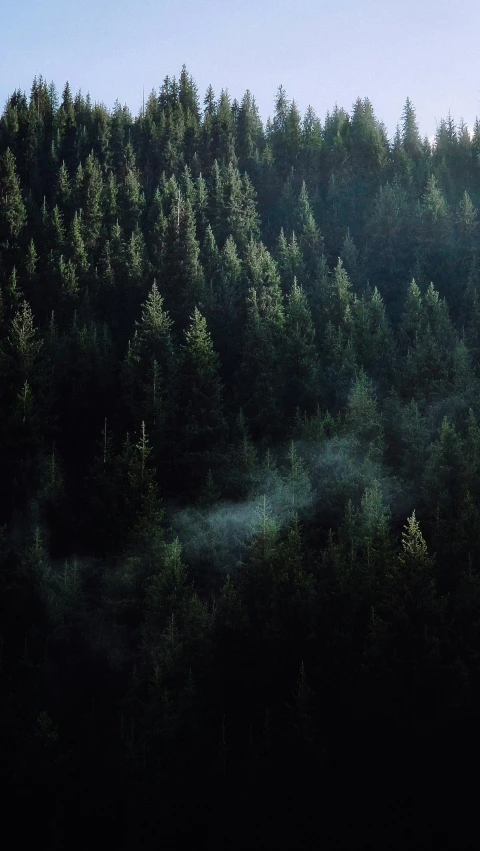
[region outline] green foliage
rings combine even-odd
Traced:
[[[347,431],[356,437],[361,447],[372,460],[380,460],[383,453],[383,430],[382,419],[379,413],[374,391],[371,383],[362,369],[355,381],[348,399],[345,420]]]
[[[414,161],[420,158],[422,150],[421,141],[418,128],[415,109],[409,98],[406,99],[402,117],[402,124],[401,141],[403,149],[407,157]]]
[[[101,800],[110,844],[145,844],[204,819],[220,784],[233,784],[231,798],[248,815],[264,787],[291,806],[296,779],[306,837],[310,802],[301,782],[325,770],[329,788],[338,786],[335,764],[345,776],[366,763],[391,789],[384,754],[397,767],[399,751],[416,768],[412,754],[424,753],[427,767],[442,741],[442,759],[460,748],[449,732],[459,729],[471,750],[479,707],[480,363],[478,192],[479,129],[441,119],[434,143],[421,142],[414,107],[407,100],[399,129],[391,143],[368,98],[357,99],[349,112],[337,106],[321,121],[310,106],[303,115],[280,86],[270,121],[263,127],[253,95],[247,91],[240,103],[209,87],[201,111],[195,82],[184,67],[148,96],[137,118],[117,102],[111,111],[66,85],[61,95],[39,77],[27,97],[18,90],[7,100],[0,122],[0,674],[5,696],[0,707],[1,780],[22,797],[38,787],[31,818],[44,845],[68,845],[71,817],[81,811],[79,844],[92,835],[90,798]],[[259,845],[299,847],[304,835],[277,837],[271,825]],[[119,799],[128,799],[124,822],[114,817]]]
[[[181,375],[180,404],[186,451],[203,451],[215,445],[222,437],[224,429],[222,394],[222,385],[220,380],[218,355],[214,350],[210,334],[207,328],[206,321],[199,310],[195,307],[190,326],[185,332],[185,343],[182,350],[180,371]]]
[[[273,267],[274,282],[270,285],[270,260],[262,250],[258,257],[267,259],[269,269],[264,273],[267,283],[257,290],[251,287],[247,301],[247,309],[248,313],[241,373],[242,378],[241,397],[247,418],[255,431],[278,430],[281,418],[280,407],[282,379],[282,333],[285,320],[281,292],[277,282],[276,272]],[[252,269],[255,276],[261,275],[263,271],[259,265]]]
[[[285,393],[285,408],[290,415],[298,408],[305,410],[311,410],[316,399],[318,384],[319,362],[315,341],[315,331],[308,303],[305,294],[294,279],[293,285],[288,297],[285,313],[285,348],[283,364],[286,378]]]
[[[9,341],[16,370],[18,370],[20,376],[25,379],[30,376],[39,356],[42,346],[42,340],[38,338],[38,333],[34,325],[34,318],[30,307],[27,301],[23,301],[12,320]]]
[[[302,253],[305,265],[305,274],[313,281],[318,277],[324,248],[323,238],[317,226],[309,200],[305,182],[303,182],[297,204],[296,221],[295,220],[296,230],[299,240],[299,248]]]
[[[354,297],[348,317],[348,324],[350,325],[357,364],[361,364],[366,371],[386,388],[391,382],[391,367],[394,361],[395,343],[389,322],[386,313],[385,305],[379,291],[375,288],[370,298],[363,297],[359,299]]]
[[[196,237],[196,232],[194,216],[191,204],[187,199],[183,201],[179,192],[176,202],[168,216],[163,250],[162,277],[165,282],[165,296],[168,309],[174,319],[184,328],[195,306],[202,298],[204,290],[204,278],[203,271],[200,261],[200,250]]]
[[[4,247],[8,245],[9,241],[15,242],[26,223],[26,211],[21,192],[20,183],[16,169],[15,157],[8,147],[1,155],[0,160],[0,197],[1,201],[0,216],[0,238]]]
[[[438,505],[443,517],[452,519],[455,514],[461,499],[463,487],[463,473],[465,458],[462,442],[454,427],[445,416],[439,429],[437,439],[429,446],[429,457],[425,468],[424,483],[429,503]]]

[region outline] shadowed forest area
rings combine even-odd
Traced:
[[[408,99],[392,141],[367,98],[318,118],[310,107],[303,117],[280,86],[271,118],[264,127],[250,91],[239,102],[209,88],[203,100],[186,68],[150,94],[137,118],[117,102],[112,110],[35,78],[29,97],[14,91],[0,119],[0,775],[17,842],[27,835],[47,849],[130,848],[249,849],[467,847],[476,782],[480,701],[480,256],[480,122],[471,133],[450,116],[440,122],[433,144],[421,139],[413,106]]]

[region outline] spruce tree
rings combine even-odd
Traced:
[[[382,457],[384,446],[383,438],[384,434],[381,414],[378,410],[377,400],[371,382],[363,370],[361,370],[353,386],[348,400],[345,421],[346,428],[358,441],[360,446],[367,456],[375,461],[380,461]]]
[[[316,402],[319,384],[319,361],[315,341],[315,331],[308,303],[303,291],[294,278],[293,285],[288,297],[285,311],[284,364],[286,381],[284,403],[287,414],[291,416],[297,408],[311,413]]]
[[[317,279],[321,266],[322,257],[324,250],[324,243],[323,238],[317,226],[310,203],[305,182],[303,182],[297,204],[295,228],[299,241],[299,245],[304,261],[306,274],[312,282]]]
[[[176,204],[171,210],[167,222],[163,252],[162,277],[167,307],[172,318],[181,328],[185,328],[188,318],[195,306],[201,302],[204,294],[204,276],[200,261],[200,250],[196,236],[195,222],[192,207],[188,201],[184,201],[179,192]]]
[[[255,434],[278,433],[281,427],[283,416],[281,400],[281,389],[283,382],[282,345],[285,319],[281,292],[277,282],[256,289],[251,287],[247,299],[247,320],[243,353],[239,377],[238,393],[247,418]],[[252,270],[255,275],[262,272],[256,264]],[[262,253],[254,258],[262,262]]]
[[[195,308],[189,328],[184,332],[185,342],[182,349],[181,364],[181,373],[180,406],[185,446],[188,452],[203,452],[214,448],[223,437],[224,429],[222,394],[222,385],[220,380],[218,355],[214,350],[210,334],[207,328],[206,321],[199,310]]]
[[[19,179],[16,170],[15,158],[11,150],[8,148],[0,157],[0,197],[1,201],[0,222],[0,240],[5,248],[17,240],[26,222],[26,211],[22,196]]]

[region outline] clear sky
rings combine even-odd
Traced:
[[[166,75],[178,76],[184,62],[197,83],[202,101],[209,82],[218,95],[222,86],[239,99],[248,87],[255,96],[264,122],[272,112],[276,90],[281,83],[303,112],[310,102],[321,119],[337,103],[349,110],[358,96],[371,98],[376,114],[392,136],[407,96],[414,102],[422,135],[434,136],[438,120],[450,111],[457,122],[462,117],[470,128],[480,111],[480,79],[478,55],[480,24],[480,2],[473,0],[451,0],[176,0],[0,0],[0,106],[17,86],[28,93],[34,76],[40,74],[61,91],[67,78],[73,91],[81,90],[110,108],[117,98],[137,114],[141,105],[143,87],[146,97],[154,86],[157,90]]]

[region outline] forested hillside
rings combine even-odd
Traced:
[[[367,99],[358,99],[349,112],[337,106],[321,120],[310,107],[303,117],[280,86],[271,118],[264,127],[250,91],[238,102],[209,88],[203,101],[185,68],[149,96],[137,118],[117,102],[112,110],[36,78],[29,96],[14,91],[0,118],[0,638],[1,660],[0,742],[2,778],[39,843],[50,849],[109,847],[295,848],[398,847],[462,847],[463,820],[449,826],[431,815],[429,799],[451,804],[450,782],[460,788],[467,754],[477,754],[480,701],[480,257],[480,122],[471,133],[449,116],[440,122],[434,144],[420,138],[414,108],[408,99],[392,141]]]

